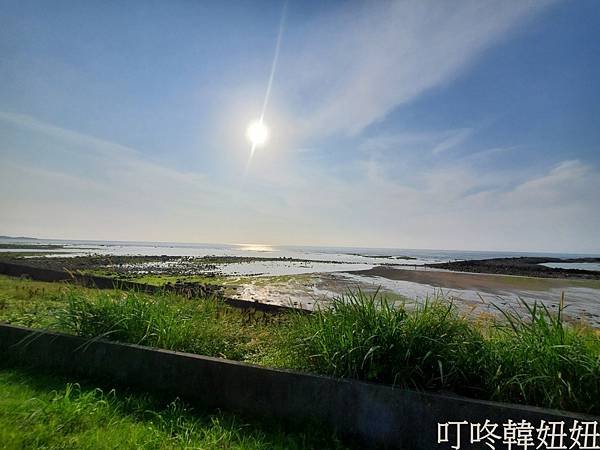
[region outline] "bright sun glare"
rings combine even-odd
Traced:
[[[258,147],[262,146],[267,142],[269,135],[269,131],[267,127],[262,120],[257,120],[251,123],[250,123],[246,131],[246,135],[253,147]]]

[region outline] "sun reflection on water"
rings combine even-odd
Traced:
[[[239,244],[239,246],[240,250],[244,251],[265,252],[272,252],[275,250],[272,246],[263,244]]]

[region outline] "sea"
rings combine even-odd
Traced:
[[[382,264],[402,266],[421,266],[426,264],[464,260],[532,256],[559,258],[598,257],[598,254],[487,251],[381,248],[311,246],[280,246],[261,244],[218,244],[128,241],[70,240],[18,238],[0,238],[0,244],[10,244],[12,248],[0,250],[4,252],[44,252],[48,257],[61,256],[107,255],[130,256],[180,256],[184,257],[223,256],[258,258],[281,258],[281,261],[255,261],[251,263],[229,264],[224,267],[225,273],[230,272],[245,275],[287,275],[320,272],[331,272],[368,269]],[[551,267],[578,268],[588,270],[600,270],[600,263],[546,263]],[[54,249],[42,248],[53,245],[62,247]],[[304,260],[291,263],[285,259]],[[39,250],[32,246],[40,246]]]

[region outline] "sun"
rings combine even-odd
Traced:
[[[268,140],[269,136],[269,130],[262,120],[256,120],[249,124],[246,131],[246,135],[253,147],[260,147],[266,144]]]

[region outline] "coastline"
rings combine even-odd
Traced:
[[[91,254],[85,255],[63,254],[64,248],[55,248],[33,253],[30,244],[21,251],[0,252],[0,260],[9,260],[34,267],[67,271],[159,286],[179,285],[199,289],[205,286],[213,286],[232,299],[284,306],[298,306],[309,309],[328,304],[331,299],[357,289],[369,294],[378,290],[394,301],[421,302],[440,294],[453,298],[465,313],[476,306],[479,312],[495,313],[491,307],[481,306],[482,301],[501,305],[507,308],[519,308],[520,298],[530,302],[539,301],[551,308],[556,308],[563,294],[570,305],[568,315],[574,320],[583,320],[596,327],[600,327],[600,272],[553,268],[539,265],[548,261],[594,262],[600,259],[595,257],[569,258],[541,257],[497,258],[447,261],[439,263],[420,260],[393,261],[382,258],[382,252],[373,253],[371,257],[342,254],[326,254],[319,252],[285,255],[275,251],[240,255],[214,254],[199,256],[159,254],[162,248],[153,248],[155,254]]]
[[[524,276],[530,277],[553,278],[586,279],[600,280],[600,271],[595,271],[567,268],[554,268],[545,266],[542,264],[551,263],[571,264],[574,263],[588,263],[595,264],[600,263],[600,258],[591,257],[571,258],[535,257],[517,257],[513,258],[503,258],[477,259],[439,263],[427,264],[426,267],[450,270],[460,272],[481,273]]]

